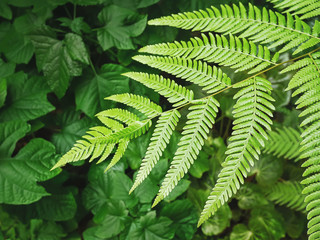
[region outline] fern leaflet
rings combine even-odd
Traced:
[[[305,19],[313,17],[318,16],[320,15],[320,1],[318,0],[303,0],[305,1],[297,0],[266,0],[273,3],[274,3],[276,8],[283,10],[283,9],[287,9],[287,10],[283,12],[288,12],[293,14],[294,15],[302,15],[300,19]]]
[[[185,58],[190,59],[194,58],[198,60],[203,59],[208,62],[212,62],[217,63],[223,66],[229,66],[238,70],[236,71],[242,71],[254,68],[248,73],[254,73],[262,70],[271,65],[274,65],[278,59],[278,54],[276,54],[271,58],[269,50],[265,47],[258,45],[258,48],[253,42],[230,35],[229,38],[209,33],[208,37],[204,34],[200,35],[203,37],[192,38],[187,42],[162,43],[154,45],[150,45],[143,48],[139,51],[154,54],[168,55],[172,57],[147,57],[141,58],[133,57],[137,60],[162,70],[168,70],[174,72],[178,72],[183,78],[183,70],[194,71],[194,76],[198,72],[203,72],[201,66],[204,66],[204,72],[207,66],[205,63],[185,60]],[[201,75],[199,75],[200,80]]]
[[[306,204],[304,202],[304,196],[302,195],[302,191],[303,187],[299,182],[293,181],[285,181],[281,182],[278,182],[271,187],[271,188],[266,190],[267,198],[270,200],[280,205],[284,205],[294,210],[301,211],[305,211]]]
[[[283,157],[289,159],[297,159],[300,155],[299,148],[300,150],[300,145],[301,141],[300,132],[299,132],[293,128],[289,127],[285,127],[282,129],[277,129],[277,131],[273,131],[269,132],[268,137],[269,138],[264,149],[265,153],[270,153],[277,157]]]
[[[270,96],[272,88],[270,82],[260,77],[255,77],[239,83],[234,87],[239,88],[243,88],[233,97],[238,99],[233,112],[235,118],[234,122],[233,133],[229,140],[228,150],[226,151],[227,157],[225,161],[222,165],[223,167],[218,176],[218,180],[209,197],[201,214],[198,226],[208,219],[211,215],[217,211],[220,206],[227,202],[230,197],[237,192],[244,180],[250,170],[250,166],[254,166],[254,159],[258,160],[261,147],[264,147],[264,140],[267,140],[267,134],[264,129],[271,130],[270,126],[272,122],[270,118],[272,114],[271,110],[274,110],[274,106],[270,102],[275,100]]]
[[[153,206],[157,205],[160,201],[166,197],[178,183],[178,182],[185,174],[191,166],[198,155],[204,143],[204,141],[208,136],[208,134],[214,123],[219,104],[214,97],[210,97],[203,100],[194,100],[192,104],[189,108],[190,112],[187,116],[188,120],[183,128],[182,137],[178,145],[179,146],[171,163],[171,165],[163,181],[158,194],[154,201]]]
[[[319,228],[320,222],[320,183],[319,179],[320,173],[320,149],[319,145],[320,141],[320,90],[319,86],[320,80],[320,51],[316,52],[311,54],[307,57],[301,60],[296,62],[283,71],[284,72],[294,69],[299,69],[297,73],[292,78],[289,83],[288,89],[297,88],[292,95],[302,94],[298,101],[298,107],[307,107],[301,112],[300,116],[306,118],[302,121],[301,126],[306,126],[306,128],[301,135],[302,139],[301,145],[301,151],[304,151],[300,158],[307,158],[307,159],[302,166],[307,168],[303,175],[305,178],[301,183],[306,185],[302,194],[306,194],[305,201],[307,203],[308,219],[308,232],[310,240],[319,239],[320,237],[320,232]],[[305,98],[305,101],[300,100]]]
[[[171,110],[173,111],[164,112],[159,118],[151,139],[151,141],[148,147],[145,158],[142,161],[141,165],[134,183],[130,191],[130,193],[138,186],[143,182],[143,181],[149,174],[162,155],[163,152],[169,142],[171,136],[178,122],[181,115],[177,110]]]
[[[177,107],[183,105],[192,101],[194,97],[194,95],[193,91],[189,90],[184,87],[180,85],[179,85],[172,80],[165,78],[159,75],[143,73],[135,72],[130,72],[123,74],[123,75],[128,77],[143,84],[148,87],[154,90],[160,94],[167,98],[167,100],[171,103],[173,103],[173,107]]]
[[[240,37],[249,38],[255,42],[261,42],[265,44],[272,43],[269,47],[270,48],[286,44],[279,52],[283,52],[298,47],[295,51],[295,54],[320,43],[320,39],[319,35],[320,31],[319,23],[317,20],[312,30],[305,22],[297,18],[294,19],[290,13],[285,16],[277,12],[272,11],[265,8],[261,11],[258,7],[249,4],[248,11],[240,2],[239,6],[235,5],[231,7],[228,5],[221,5],[221,9],[213,7],[202,10],[191,12],[187,12],[159,18],[149,21],[149,25],[166,25],[184,29],[191,29],[194,31],[212,31],[220,33],[229,33],[234,34],[241,33]]]

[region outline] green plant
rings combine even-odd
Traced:
[[[237,100],[233,112],[233,130],[226,153],[226,157],[216,183],[206,203],[198,224],[202,224],[236,193],[259,157],[268,138],[267,131],[271,131],[272,119],[274,109],[271,83],[264,78],[267,72],[290,62],[295,62],[285,68],[282,73],[294,70],[299,70],[291,79],[287,89],[296,89],[291,96],[301,95],[297,102],[297,109],[305,108],[299,115],[304,118],[301,124],[303,128],[300,158],[306,158],[303,184],[309,222],[308,227],[309,239],[316,239],[320,237],[319,222],[319,164],[318,133],[320,124],[319,119],[319,104],[320,54],[318,46],[320,42],[320,23],[316,20],[312,22],[312,27],[298,17],[294,17],[291,13],[307,18],[319,15],[319,2],[311,0],[295,5],[289,1],[283,1],[276,6],[289,9],[285,15],[265,8],[261,9],[253,5],[221,5],[220,9],[215,7],[163,17],[149,21],[149,25],[164,25],[201,32],[202,34],[187,41],[151,45],[141,48],[140,52],[159,55],[137,55],[133,59],[202,87],[208,95],[194,99],[194,92],[170,79],[158,75],[136,72],[123,74],[153,89],[172,103],[174,108],[162,111],[161,107],[144,97],[132,94],[124,94],[114,95],[106,98],[136,109],[137,113],[117,108],[101,112],[96,116],[107,126],[91,128],[83,138],[53,167],[57,168],[67,163],[85,159],[92,154],[92,159],[102,156],[100,163],[117,146],[115,153],[107,169],[119,161],[131,139],[138,137],[149,130],[153,119],[159,117],[145,157],[142,163],[131,192],[147,177],[160,158],[181,116],[177,110],[188,108],[187,120],[183,128],[181,138],[176,152],[153,205],[154,207],[171,192],[195,161],[216,120],[219,104],[215,97],[232,88],[241,89],[233,96]],[[235,83],[219,68],[210,64],[232,67],[238,71],[248,71],[249,77]],[[294,54],[303,54],[286,62],[278,61],[279,55],[288,51]],[[297,152],[282,152],[266,147],[267,151],[291,158],[297,157]],[[299,138],[286,128],[285,136],[299,142]],[[270,133],[271,139],[275,141],[274,134]],[[211,34],[213,32],[227,35]]]

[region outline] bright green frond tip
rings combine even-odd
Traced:
[[[274,11],[263,8],[262,10],[257,7],[249,4],[248,8],[241,4],[231,6],[222,4],[220,9],[213,7],[197,11],[181,13],[155,19],[149,21],[149,25],[165,25],[185,29],[191,29],[194,31],[209,32],[207,31],[222,33],[240,34],[240,37],[248,38],[254,42],[260,42],[264,44],[272,43],[267,47],[272,48],[279,46],[283,46],[280,52],[284,52],[297,47],[294,53],[298,53],[319,43],[320,43],[320,29],[318,20],[312,29],[304,22],[298,18],[294,18],[289,12],[286,16]]]
[[[158,203],[168,195],[188,171],[188,170],[196,159],[201,149],[204,144],[205,139],[207,139],[210,130],[215,122],[215,120],[218,110],[219,104],[214,97],[210,97],[202,100],[194,100],[188,110],[190,111],[187,117],[187,121],[183,129],[182,136],[178,144],[178,148],[171,163],[170,167],[163,181],[158,194],[154,202],[152,207],[156,206]]]
[[[172,110],[164,113],[160,116],[155,127],[153,134],[150,141],[151,141],[147,150],[145,158],[142,161],[141,165],[134,183],[130,191],[130,193],[138,186],[143,182],[143,181],[149,174],[162,155],[164,150],[169,142],[170,138],[178,123],[180,117],[181,117],[180,113],[176,110]]]
[[[226,160],[222,165],[222,169],[218,176],[218,180],[209,197],[201,214],[198,224],[198,227],[212,215],[237,192],[254,163],[258,159],[265,140],[269,137],[264,129],[270,130],[272,112],[275,108],[271,103],[274,99],[270,96],[272,88],[270,82],[260,77],[255,77],[235,85],[236,88],[241,88],[234,97],[238,99],[234,107],[233,114],[235,118],[232,136],[229,139],[229,144],[226,152],[227,156]]]

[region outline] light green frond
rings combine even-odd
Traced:
[[[130,72],[123,74],[123,75],[128,77],[136,81],[141,83],[147,87],[148,87],[154,90],[163,96],[167,98],[170,103],[173,103],[173,107],[177,107],[183,105],[192,101],[194,97],[194,95],[193,91],[189,90],[182,86],[167,78],[163,78],[163,77],[159,75],[143,73],[139,72]]]
[[[114,131],[118,131],[124,128],[123,124],[122,124],[116,120],[103,116],[98,116],[98,119],[107,127]]]
[[[289,127],[283,127],[282,129],[278,129],[275,131],[270,131],[268,134],[268,141],[266,141],[265,145],[264,150],[266,153],[270,153],[277,157],[283,157],[287,159],[297,159],[298,161],[300,154],[300,144],[302,140],[300,136],[300,132],[293,128]]]
[[[111,168],[121,159],[125,152],[125,151],[127,148],[130,141],[125,139],[126,140],[121,140],[118,145],[118,147],[115,153],[115,154],[111,160],[111,161],[105,170],[105,172],[109,170]]]
[[[266,68],[271,65],[273,66],[278,59],[278,54],[275,54],[272,58],[268,49],[260,45],[256,46],[253,42],[248,41],[244,38],[240,39],[231,35],[228,37],[216,35],[209,33],[208,36],[202,33],[201,38],[198,37],[192,38],[187,42],[183,41],[170,43],[162,43],[154,45],[150,45],[142,48],[139,52],[144,52],[154,54],[166,55],[171,57],[156,57],[152,56],[134,57],[134,59],[151,66],[177,75],[188,80],[189,75],[193,78],[200,79],[202,71],[206,74],[208,66],[200,61],[194,61],[188,60],[194,58],[197,60],[203,59],[208,62],[213,62],[223,66],[227,66],[242,71],[252,69],[250,73],[258,72]],[[182,73],[187,70],[186,74]]]
[[[214,124],[216,115],[218,111],[219,104],[214,97],[210,97],[202,100],[197,100],[193,101],[193,105],[189,107],[190,112],[187,116],[187,120],[186,124],[183,129],[182,136],[178,145],[179,146],[172,161],[169,169],[163,181],[158,194],[153,204],[153,206],[157,205],[160,201],[166,197],[178,183],[188,170],[194,162],[198,155],[204,143],[204,141],[208,136],[210,130]]]
[[[109,136],[112,132],[113,131],[109,129],[104,127],[95,127],[90,129],[87,133],[88,134],[82,137],[86,139],[87,140],[78,140],[70,150],[65,154],[62,157],[55,165],[52,169],[54,169],[63,166],[68,163],[87,159],[90,155],[94,154],[95,158],[100,156],[103,154],[105,147],[106,149],[107,144],[95,140],[95,137],[104,137]]]
[[[295,62],[293,67],[289,66],[290,70],[302,66],[292,78],[287,89],[296,88],[294,95],[301,94],[301,95],[297,102],[298,106],[305,108],[300,115],[304,119],[301,124],[301,125],[306,127],[301,135],[302,139],[301,146],[302,153],[300,157],[308,159],[303,163],[302,167],[307,167],[303,175],[305,178],[302,182],[305,186],[303,192],[306,195],[305,200],[307,207],[308,214],[307,217],[309,221],[308,224],[308,228],[309,240],[319,239],[320,235],[320,200],[319,202],[320,196],[320,144],[320,110],[319,106],[320,94],[319,86],[320,80],[320,51],[310,54],[305,59],[298,61],[301,63]]]
[[[282,10],[286,9],[285,13],[286,12],[292,13],[294,15],[302,15],[300,19],[305,19],[313,17],[318,16],[320,15],[320,1],[318,0],[302,0],[304,1],[298,0],[266,0],[273,3],[274,3],[276,8]]]
[[[119,143],[118,153],[114,158],[114,163],[118,161],[117,158],[124,153],[124,144],[121,142],[125,142],[140,136],[146,132],[150,127],[152,123],[151,120],[145,120],[143,121],[137,121],[126,127],[125,128],[113,129],[114,131],[108,128],[99,126],[91,128],[83,138],[86,140],[78,140],[74,147],[70,150],[64,155],[62,157],[53,168],[54,169],[62,166],[68,163],[86,159],[92,155],[90,161],[101,156],[101,159],[97,162],[99,163],[106,159],[111,153],[116,144]]]
[[[137,121],[140,121],[139,117],[125,109],[113,108],[114,109],[105,110],[95,115],[100,119],[100,117],[107,117],[115,119],[121,122],[125,123],[129,125]]]
[[[294,210],[300,211],[304,212],[306,208],[306,204],[304,202],[304,196],[302,195],[302,191],[303,187],[299,182],[293,181],[281,181],[283,182],[278,182],[268,189],[266,191],[267,198],[271,201],[274,201],[275,203],[280,205],[284,205]]]
[[[149,99],[142,96],[137,95],[133,94],[126,93],[122,94],[118,94],[105,98],[105,99],[114,101],[125,104],[136,109],[147,116],[148,118],[152,118],[161,114],[162,110],[160,106],[154,103]]]
[[[130,193],[138,186],[143,182],[143,181],[149,174],[162,155],[164,150],[169,142],[172,134],[181,116],[177,109],[172,111],[164,112],[159,118],[155,127],[155,129],[151,138],[151,141],[148,147],[145,158],[142,161],[141,165],[134,183],[130,191]]]
[[[231,79],[217,67],[208,65],[206,62],[198,61],[184,58],[176,57],[163,57],[153,56],[139,55],[134,57],[134,60],[138,61],[142,63],[169,73],[176,76],[203,87],[203,89],[209,93],[214,93],[226,87],[230,86],[231,82]]]
[[[248,38],[255,42],[261,42],[265,44],[272,43],[269,47],[270,48],[286,44],[279,52],[284,52],[297,47],[294,53],[298,53],[319,43],[320,39],[319,35],[320,31],[319,22],[317,21],[312,29],[304,22],[297,17],[295,18],[289,13],[285,16],[277,12],[264,8],[261,10],[257,7],[249,4],[248,11],[240,2],[239,6],[235,5],[231,6],[222,4],[220,9],[213,7],[202,10],[177,14],[148,21],[150,25],[165,25],[185,29],[191,29],[194,31],[200,31],[205,32],[209,31],[221,33],[241,34],[240,37]]]
[[[198,225],[199,226],[218,210],[224,203],[228,201],[231,196],[237,192],[251,168],[254,164],[255,160],[259,159],[261,148],[264,147],[264,141],[268,139],[265,129],[270,130],[272,122],[270,118],[274,109],[270,101],[274,101],[271,95],[272,86],[270,82],[260,77],[254,77],[235,85],[236,88],[243,88],[233,97],[238,99],[234,107],[233,114],[235,118],[232,136],[229,139],[229,144],[226,152],[227,156],[222,169],[218,176],[218,180],[209,197],[202,212]]]

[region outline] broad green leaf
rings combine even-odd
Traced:
[[[278,240],[284,237],[285,237],[284,221],[279,214],[274,209],[270,208],[257,208],[251,211],[251,216],[249,220],[249,227],[254,233],[257,239],[262,240]]]
[[[36,219],[32,219],[30,224],[31,238],[31,240],[61,240],[64,236],[65,238],[66,234],[61,226],[56,223],[52,221],[45,221]]]
[[[256,207],[261,207],[261,206],[269,204],[268,200],[265,197],[261,192],[261,191],[258,185],[250,183],[245,183],[247,184],[242,185],[236,196],[235,196],[238,201],[238,205],[240,209],[249,210],[247,209],[252,209]]]
[[[33,204],[29,205],[29,208],[34,209],[36,214],[35,218],[38,218],[46,220],[59,221],[65,221],[71,219],[75,216],[77,209],[77,205],[74,197],[72,193],[68,193],[66,194],[54,194],[50,196],[44,197],[39,201]]]
[[[34,48],[29,38],[24,36],[24,35],[19,32],[11,25],[10,29],[7,31],[5,35],[0,38],[0,52],[3,52],[7,59],[12,62],[17,63],[23,63],[27,64],[30,60],[34,53]]]
[[[15,64],[10,62],[7,63],[5,62],[0,58],[0,76],[1,78],[5,78],[9,76],[14,73],[15,69]]]
[[[198,189],[191,187],[188,190],[188,198],[193,204],[195,206],[199,213],[201,212],[206,201],[210,193],[210,190],[208,189],[204,190],[202,189]]]
[[[169,218],[165,217],[156,218],[156,214],[155,211],[152,211],[147,214],[139,219],[135,222],[131,224],[129,232],[126,238],[126,239],[135,240],[150,240],[148,239],[157,240],[166,240],[173,239],[174,235],[174,230],[171,226],[172,222]]]
[[[68,151],[72,147],[74,143],[82,137],[89,128],[93,125],[91,120],[86,117],[81,118],[80,113],[71,111],[64,111],[63,113],[58,115],[54,120],[55,125],[59,128],[59,132],[53,134],[51,139],[53,143],[56,147],[58,153],[64,153]]]
[[[65,37],[65,41],[67,50],[70,55],[72,59],[83,63],[89,65],[89,55],[87,51],[86,47],[81,37],[78,35],[72,33],[68,33]]]
[[[57,39],[54,33],[50,29],[46,28],[41,28],[31,34],[30,36],[34,46],[35,47],[36,59],[38,70],[42,70],[48,84],[52,91],[60,98],[64,96],[67,89],[72,76],[77,76],[81,75],[82,70],[81,66],[79,62],[74,60],[66,46],[67,41],[61,41]],[[79,55],[79,52],[78,52],[74,51],[73,46],[69,48],[73,49],[72,54],[75,55],[75,52]],[[81,50],[78,51],[82,52]],[[69,43],[70,46],[70,40]]]
[[[88,229],[84,232],[84,236],[91,234],[93,234],[95,238],[102,239],[110,238],[114,237],[124,230],[125,226],[125,222],[128,221],[128,212],[123,201],[110,200],[105,204],[99,212],[95,215],[94,220],[99,225]],[[84,239],[90,239],[92,238],[86,237]]]
[[[174,200],[185,192],[189,187],[191,183],[191,181],[185,179],[181,179],[177,185],[170,193],[165,199],[165,201],[172,201]]]
[[[111,199],[120,201],[120,200],[124,201],[127,207],[131,207],[137,204],[138,200],[134,194],[128,195],[132,183],[131,179],[121,171],[117,171],[112,169],[104,174],[104,170],[106,166],[103,163],[95,166],[92,166],[89,172],[89,183],[86,187],[83,192],[82,198],[84,204],[87,209],[92,211],[93,214],[97,214],[106,203]]]
[[[15,204],[26,204],[34,202],[40,199],[41,197],[49,195],[42,186],[37,185],[37,181],[44,181],[51,178],[59,173],[59,170],[51,171],[50,170],[56,161],[55,148],[52,144],[42,139],[33,139],[13,158],[6,157],[0,159],[0,185],[5,185],[7,188],[0,188],[0,203]]]
[[[202,225],[201,229],[203,233],[207,236],[210,236],[217,235],[223,232],[226,228],[230,226],[230,222],[232,215],[230,208],[227,204],[225,204],[217,211],[213,217],[212,217]]]
[[[152,5],[160,1],[161,0],[119,0],[113,0],[113,3],[121,7],[133,9],[144,8]]]
[[[80,83],[76,89],[76,101],[77,109],[85,112],[88,116],[92,117],[100,111],[112,107],[116,103],[111,103],[103,99],[110,95],[129,92],[129,78],[119,75],[127,70],[119,65],[111,64],[104,64],[101,68],[97,75],[93,76],[95,77],[85,79],[82,83]]]
[[[57,19],[58,20],[61,22],[61,26],[67,27],[73,32],[79,35],[81,35],[82,32],[87,33],[89,33],[91,30],[89,25],[84,21],[83,17],[79,17],[72,19],[62,17]],[[91,0],[89,1],[92,2]]]
[[[2,79],[4,78],[0,79],[0,108],[4,105],[7,94],[7,83],[6,79]]]
[[[12,154],[15,148],[17,141],[26,135],[26,133],[30,131],[30,125],[25,122],[21,121],[12,121],[10,122],[0,123],[0,158],[10,157]]]
[[[152,181],[152,179],[148,177],[136,188],[134,192],[137,197],[141,203],[151,203],[154,198],[159,190],[159,187],[157,183],[158,182]]]
[[[8,92],[6,101],[5,106],[1,109],[0,114],[0,120],[4,121],[15,120],[22,120],[26,121],[30,120],[35,119],[46,114],[54,109],[47,99],[47,93],[50,91],[47,86],[44,82],[42,78],[34,75],[30,78],[27,78],[27,75],[21,72],[19,72],[7,78]]]
[[[2,0],[0,3],[0,17],[7,18],[5,19],[11,20],[12,18],[12,12],[10,7],[8,6],[6,1],[4,0]]]
[[[248,229],[244,224],[239,224],[235,226],[234,226],[230,235],[230,240],[255,240],[253,232]]]
[[[139,36],[144,30],[146,26],[147,20],[147,16],[140,15],[133,11],[128,9],[119,7],[115,5],[105,7],[99,14],[98,17],[99,20],[104,26],[98,29],[97,34],[98,40],[103,49],[106,50],[114,46],[119,49],[133,49],[135,48],[131,38]]]
[[[193,236],[197,229],[196,226],[198,218],[198,215],[196,209],[189,200],[185,199],[183,200],[178,200],[168,204],[166,204],[160,212],[160,215],[163,216],[170,218],[173,222],[173,224],[171,227],[176,229],[176,234],[179,238],[180,239],[187,240],[191,240]]]
[[[251,169],[250,175],[254,175],[255,174],[256,179],[259,185],[264,186],[269,186],[273,184],[279,179],[283,172],[283,159],[277,159],[277,158],[270,155],[265,155],[267,156],[262,157],[255,165],[252,170]]]
[[[203,173],[209,171],[209,157],[204,151],[200,152],[197,159],[194,163],[189,170],[190,173],[193,177],[200,178],[202,177]]]

